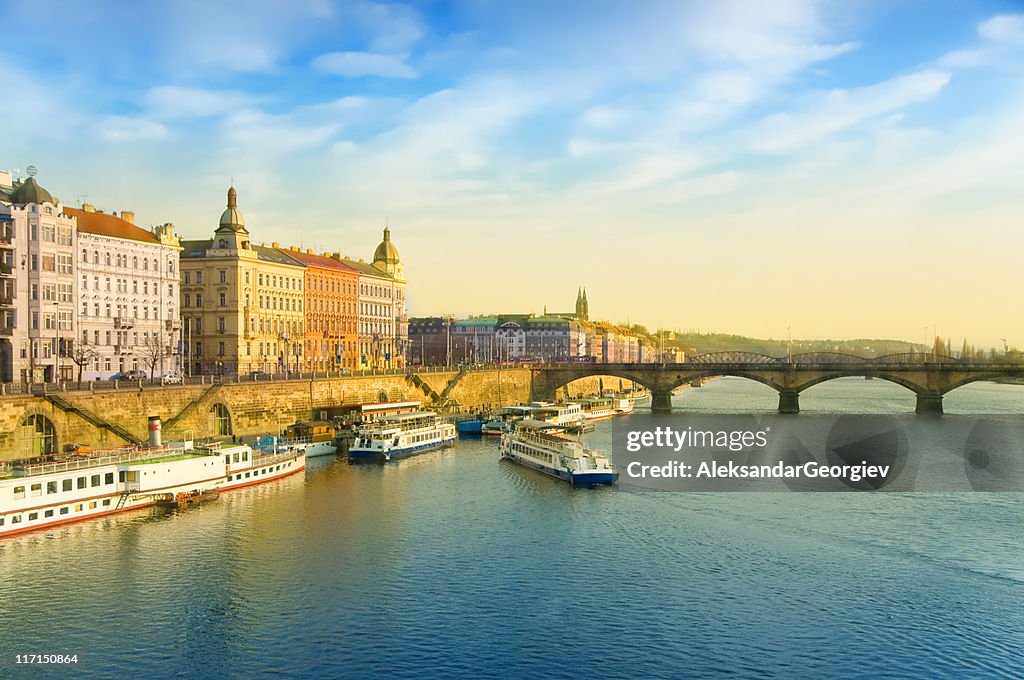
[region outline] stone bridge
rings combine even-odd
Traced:
[[[557,389],[577,379],[600,375],[624,378],[647,387],[652,392],[652,412],[670,412],[672,389],[707,377],[734,376],[746,378],[768,385],[779,393],[779,413],[799,413],[799,392],[822,382],[843,377],[868,377],[886,380],[906,387],[916,395],[916,412],[920,414],[941,414],[943,397],[948,392],[971,382],[1005,378],[1024,378],[1024,364],[970,361],[934,354],[902,354],[868,358],[847,354],[827,352],[804,353],[780,358],[749,352],[717,352],[693,357],[684,363],[661,364],[639,363],[592,364],[557,363],[532,367],[532,397],[536,400],[554,400]]]

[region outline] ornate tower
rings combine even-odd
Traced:
[[[214,248],[240,250],[249,248],[249,234],[245,226],[244,218],[237,206],[237,191],[232,185],[227,192],[227,207],[220,217],[219,225],[215,232]]]
[[[390,230],[387,225],[383,232],[383,240],[378,246],[374,253],[373,266],[400,280],[403,279],[403,269],[397,250],[390,239]]]

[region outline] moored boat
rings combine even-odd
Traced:
[[[609,418],[617,414],[613,404],[613,399],[608,397],[600,397],[583,400],[581,404],[583,411],[583,417],[589,421],[601,420]]]
[[[568,435],[563,427],[531,419],[518,422],[513,431],[502,436],[500,457],[578,486],[614,484],[619,474],[610,464],[607,456],[591,450],[580,441]]]
[[[256,453],[247,445],[212,443],[198,446],[191,440],[165,444],[161,442],[159,421],[150,420],[150,446],[129,446],[99,451],[82,445],[69,452],[0,463],[0,537],[154,505],[161,502],[177,504],[178,499],[206,500],[219,491],[265,482],[299,472],[305,467],[305,453],[294,449],[267,454]]]
[[[307,458],[335,454],[337,450],[335,439],[336,433],[335,426],[329,421],[297,421],[286,429],[283,439],[280,443],[286,446],[302,447]]]
[[[417,411],[385,417],[360,429],[348,450],[349,462],[369,461],[374,462],[385,462],[416,455],[452,445],[456,437],[456,427],[450,423],[442,421],[438,415],[429,411]]]

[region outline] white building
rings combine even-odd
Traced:
[[[83,380],[102,379],[131,370],[141,370],[155,378],[178,368],[179,314],[179,255],[181,248],[172,224],[159,226],[150,231],[134,225],[134,213],[123,210],[120,216],[98,212],[87,203],[82,210],[65,208],[64,213],[75,220],[77,235],[78,312],[77,339],[71,358],[82,365]]]
[[[13,180],[9,172],[0,172],[0,382],[53,382],[72,379],[74,366],[63,356],[74,340],[75,289],[74,258],[76,237],[73,218],[63,215],[63,206],[31,176],[21,181]]]

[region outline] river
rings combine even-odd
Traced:
[[[818,677],[1024,677],[1024,498],[1018,493],[657,493],[617,488],[577,489],[499,460],[496,440],[461,440],[455,448],[384,466],[351,466],[339,459],[312,459],[304,475],[224,494],[217,501],[183,512],[143,510],[0,541],[0,677],[26,675],[12,664],[14,653],[78,653],[74,675],[92,677],[370,677],[523,678]],[[844,379],[821,384],[801,394],[801,408],[808,413],[910,413],[915,406],[911,392],[880,380]],[[749,380],[724,378],[674,397],[675,407],[694,412],[773,412],[777,393]],[[946,396],[946,413],[1024,414],[1024,387],[984,383],[966,386]],[[597,448],[611,440],[607,421],[588,437]]]

